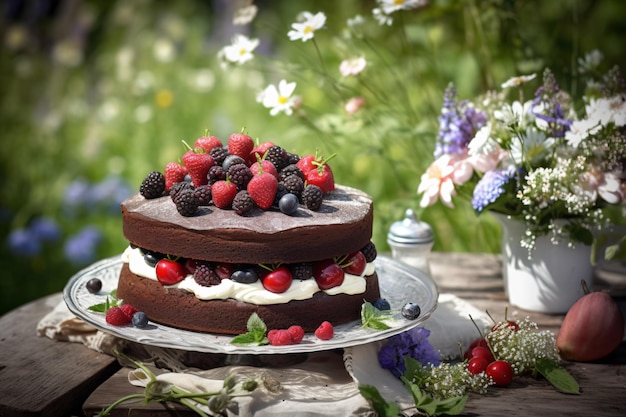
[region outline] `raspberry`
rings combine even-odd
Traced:
[[[175,195],[173,199],[176,206],[177,210],[182,216],[189,217],[193,215],[196,211],[199,205],[199,202],[194,193],[194,189],[185,189]]]
[[[321,206],[323,199],[323,193],[319,186],[308,184],[302,193],[302,200],[305,206],[309,209],[313,211],[317,211]]]
[[[194,194],[198,201],[199,206],[206,206],[210,203],[212,198],[211,187],[210,185],[203,185],[198,187],[194,190]]]
[[[140,194],[147,199],[152,199],[157,198],[162,196],[165,190],[165,176],[161,172],[155,171],[151,171],[143,181],[140,187]]]
[[[220,284],[221,280],[213,268],[208,265],[203,263],[197,265],[193,274],[193,278],[199,285],[206,286],[211,286]]]
[[[251,179],[253,175],[250,169],[246,164],[242,163],[238,163],[230,166],[228,170],[228,175],[230,179],[240,190],[245,189],[248,183]]]
[[[269,343],[273,346],[284,346],[293,344],[293,338],[288,330],[284,329],[276,330],[278,329],[273,329],[268,332],[267,336]]]
[[[232,203],[232,207],[235,212],[240,215],[245,215],[252,211],[254,207],[254,202],[246,190],[241,190],[236,194],[234,199]]]
[[[313,277],[313,263],[298,263],[290,265],[290,269],[294,280],[307,280]]]
[[[120,306],[121,309],[128,318],[130,322],[131,319],[132,321],[132,316],[138,311],[132,305],[128,304],[122,304],[124,305]]]
[[[106,322],[112,325],[117,326],[123,326],[131,322],[131,318],[128,317],[120,307],[115,306],[108,309],[105,318]]]
[[[333,338],[334,334],[334,329],[331,323],[327,321],[325,321],[321,323],[321,324],[315,331],[315,335],[318,339],[323,340],[329,340]]]
[[[377,250],[374,243],[370,241],[367,245],[360,250],[364,255],[368,263],[372,262],[376,259],[377,255]]]
[[[293,325],[288,328],[287,331],[290,335],[292,339],[293,344],[299,344],[302,340],[304,336],[304,331],[302,327],[297,325]]]

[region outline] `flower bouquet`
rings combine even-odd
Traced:
[[[439,133],[434,154],[435,160],[422,176],[417,192],[422,195],[420,205],[425,208],[439,201],[452,208],[454,196],[463,195],[469,197],[476,213],[492,212],[523,221],[526,229],[521,244],[532,251],[538,237],[548,235],[554,244],[565,239],[570,246],[579,243],[591,246],[600,231],[606,230],[611,223],[610,210],[623,210],[626,193],[626,87],[621,70],[616,66],[600,77],[595,75],[602,55],[596,51],[579,60],[579,73],[589,76],[585,93],[578,98],[562,90],[550,69],[544,70],[542,83],[530,99],[524,99],[524,87],[538,78],[535,74],[513,78],[504,83],[500,92],[489,92],[473,101],[458,99],[454,84],[445,90],[439,125]],[[625,243],[622,235],[608,255],[612,255]]]

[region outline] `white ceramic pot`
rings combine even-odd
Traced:
[[[502,242],[503,274],[505,290],[511,304],[526,310],[546,313],[563,314],[584,294],[581,284],[581,280],[585,280],[589,289],[593,286],[593,268],[590,261],[591,247],[580,243],[571,248],[564,242],[554,245],[548,236],[537,237],[535,249],[530,254],[527,248],[521,246],[521,239],[526,229],[524,223],[518,220],[510,219],[503,215],[495,214],[502,227]]]

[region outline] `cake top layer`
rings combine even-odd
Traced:
[[[319,210],[313,211],[302,206],[292,215],[286,215],[280,211],[255,209],[246,216],[237,215],[233,210],[225,210],[212,206],[200,207],[194,216],[180,216],[171,198],[163,197],[149,200],[137,194],[122,203],[124,235],[131,243],[143,248],[166,254],[207,261],[238,263],[290,263],[320,260],[356,251],[368,244],[372,236],[373,204],[372,197],[361,191],[347,186],[337,186],[335,190],[327,193]]]

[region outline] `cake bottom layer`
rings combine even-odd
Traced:
[[[278,329],[287,328],[292,325],[299,325],[307,332],[312,332],[324,321],[330,321],[334,326],[360,319],[361,307],[364,301],[372,302],[381,297],[376,273],[366,278],[367,282],[365,293],[352,295],[342,294],[330,296],[321,291],[314,294],[311,299],[291,301],[285,304],[265,305],[255,305],[230,299],[205,301],[184,290],[165,287],[157,281],[135,275],[130,271],[128,264],[124,263],[120,275],[116,296],[140,311],[144,312],[151,321],[182,329],[200,332],[226,334],[241,334],[247,331],[247,321],[254,311],[264,321],[268,329]]]

